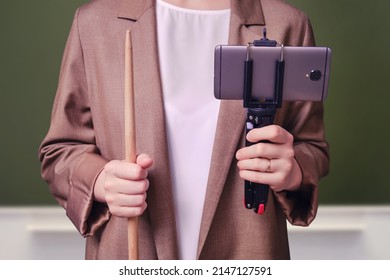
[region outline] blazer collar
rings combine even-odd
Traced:
[[[244,1],[240,0],[231,0],[231,7],[232,13],[237,15],[242,21],[242,25],[264,25],[265,23],[264,17],[261,5],[260,0],[248,0]],[[147,10],[154,5],[155,0],[122,0],[118,12],[118,18],[128,19],[130,20],[137,21],[144,13]]]
[[[127,19],[134,21],[137,21],[145,12],[146,11],[153,6],[155,1],[153,0],[122,0],[118,11],[118,18]]]
[[[246,26],[253,25],[264,25],[265,21],[261,4],[261,0],[245,0],[247,1],[239,0],[232,0],[230,1],[231,5],[231,10],[232,14],[237,16],[240,20],[241,24]]]

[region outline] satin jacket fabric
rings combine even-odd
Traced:
[[[105,164],[110,160],[124,158],[124,43],[126,30],[131,30],[133,44],[136,114],[137,152],[149,154],[155,161],[149,173],[148,208],[139,220],[139,243],[141,259],[176,259],[178,255],[174,212],[172,196],[158,58],[156,33],[155,2],[151,0],[95,0],[81,7],[76,12],[63,58],[57,94],[54,103],[50,128],[40,147],[40,159],[42,163],[42,176],[48,183],[52,193],[81,234],[86,237],[86,259],[127,259],[127,219],[111,216],[106,205],[93,201],[93,188],[95,179]],[[222,101],[220,109],[198,245],[198,259],[290,259],[286,224],[286,217],[293,225],[306,226],[315,218],[318,204],[318,180],[328,172],[328,146],[325,140],[322,104],[305,102],[284,103],[276,117],[276,122],[295,136],[295,156],[302,170],[303,180],[300,192],[270,193],[265,215],[257,215],[243,206],[243,180],[239,178],[234,155],[237,150],[244,145],[245,110],[241,101]],[[231,14],[229,44],[244,44],[262,36],[262,27],[267,27],[268,37],[288,45],[314,45],[310,24],[305,15],[280,0],[231,0]]]

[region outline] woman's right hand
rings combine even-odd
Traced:
[[[126,161],[113,160],[107,163],[95,182],[94,192],[95,200],[101,202],[106,202],[112,215],[129,218],[139,216],[144,212],[147,206],[146,199],[146,193],[149,186],[149,182],[147,178],[148,174],[147,169],[151,167],[154,161],[146,154],[141,154],[137,156],[136,163],[130,163]]]

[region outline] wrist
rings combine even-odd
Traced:
[[[97,176],[97,177],[94,183],[93,190],[93,197],[95,201],[102,202],[106,202],[105,197],[105,191],[104,187],[105,175],[104,169],[102,169]]]
[[[295,191],[299,191],[301,187],[303,178],[301,169],[298,163],[295,158],[294,158],[292,170],[291,172],[290,183],[286,188],[285,190],[294,192]]]

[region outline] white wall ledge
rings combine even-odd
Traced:
[[[373,216],[377,216],[386,215],[390,218],[390,206],[382,205],[371,205],[335,206],[328,206],[320,205],[316,218],[309,227],[303,227],[288,225],[289,232],[339,232],[337,233],[346,232],[362,232],[367,230],[369,221],[366,217]]]
[[[309,227],[288,226],[291,254],[293,259],[390,259],[390,209],[390,205],[375,205],[327,206],[320,205],[316,219]],[[77,230],[67,217],[64,209],[58,206],[42,206],[38,207],[0,207],[0,248],[0,259],[84,259],[84,253],[85,239],[81,237]]]

